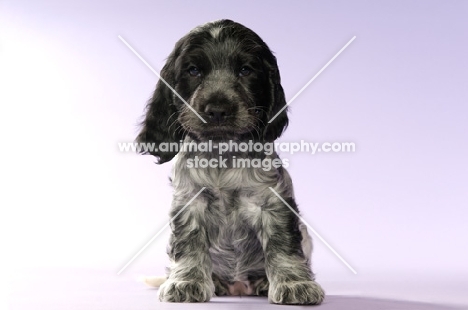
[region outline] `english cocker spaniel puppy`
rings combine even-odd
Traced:
[[[149,101],[137,142],[151,144],[155,147],[142,152],[154,155],[160,164],[175,158],[172,179],[174,194],[170,214],[172,232],[168,248],[171,263],[167,275],[159,289],[159,300],[170,302],[206,302],[214,295],[255,295],[268,296],[269,302],[281,304],[320,304],[325,296],[322,288],[315,281],[310,265],[312,243],[306,227],[289,207],[298,212],[291,179],[275,152],[267,152],[259,146],[270,144],[281,135],[288,123],[287,110],[280,111],[286,103],[276,59],[268,47],[258,35],[241,24],[228,20],[220,20],[197,27],[177,42],[162,71],[153,96]],[[186,145],[211,146],[209,150],[193,147],[168,148],[168,147]],[[259,147],[242,150],[234,146],[242,144]],[[225,146],[231,142],[229,150],[220,151],[221,145]],[[248,166],[248,160],[263,164]],[[243,159],[244,165],[235,165]]]

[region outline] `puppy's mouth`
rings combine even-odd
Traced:
[[[209,126],[204,126],[205,128],[197,134],[201,137],[201,138],[215,140],[221,140],[234,139],[238,137],[244,133],[238,131],[240,130],[236,130],[235,127],[225,124],[206,124]]]
[[[187,120],[184,116],[181,120],[182,127],[193,137],[199,140],[215,140],[219,141],[226,140],[236,140],[247,135],[252,136],[253,132],[256,128],[253,117],[247,112],[242,110],[234,112],[226,109],[216,109],[210,106],[207,108],[198,110],[197,113],[204,121],[192,114],[188,114],[189,118]]]
[[[244,123],[242,127],[238,122],[233,121],[221,123],[210,123],[207,119],[207,123],[200,123],[196,128],[192,127],[190,131],[200,140],[211,140],[215,141],[236,140],[245,136],[246,135],[251,136],[251,128]]]

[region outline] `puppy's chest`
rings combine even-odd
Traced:
[[[214,195],[218,194],[217,198],[213,200],[207,208],[206,213],[206,225],[214,271],[222,278],[231,281],[238,281],[245,280],[249,270],[254,269],[261,269],[262,257],[262,250],[260,242],[262,205],[260,201],[255,197],[248,197],[240,195],[236,192],[229,193],[217,191]],[[213,188],[209,191],[215,191]]]
[[[254,195],[250,192],[237,189],[229,189],[216,187],[207,187],[206,194],[210,197],[210,201],[206,207],[205,213],[206,212],[208,222],[218,227],[223,233],[232,234],[248,227],[255,226],[260,219],[263,202],[261,195]]]
[[[242,246],[242,241],[252,237],[256,238],[261,226],[261,220],[263,203],[261,197],[257,196],[247,196],[236,190],[230,191],[213,188],[206,189],[211,196],[210,203],[206,206],[205,215],[207,229],[211,245],[215,247],[221,247],[234,249]]]

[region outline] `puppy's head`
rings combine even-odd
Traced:
[[[236,140],[249,139],[269,142],[279,137],[287,125],[288,120],[285,108],[272,122],[268,123],[286,104],[276,59],[268,47],[258,35],[248,28],[229,20],[221,20],[197,27],[177,42],[161,72],[161,76],[173,89],[172,91],[161,79],[157,84],[153,97],[148,103],[142,129],[137,138],[137,142],[146,143],[153,143],[157,146],[163,142],[177,142],[187,135],[198,141],[215,140]],[[176,153],[154,151],[149,153],[158,157],[161,163],[171,160]]]

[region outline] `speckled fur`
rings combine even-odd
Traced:
[[[157,157],[160,164],[175,158],[172,179],[174,192],[170,218],[174,217],[201,189],[206,188],[171,223],[171,234],[168,251],[171,262],[165,283],[159,277],[147,282],[160,284],[159,300],[170,302],[206,302],[214,295],[257,295],[268,296],[270,302],[282,304],[320,304],[325,294],[315,280],[310,265],[312,246],[311,239],[304,224],[269,188],[273,189],[298,213],[291,179],[285,168],[231,168],[188,168],[188,161],[196,157],[209,159],[220,157],[217,152],[203,152],[185,151],[166,153],[154,150],[148,153]],[[288,122],[286,108],[272,123],[267,122],[286,105],[275,58],[265,43],[250,29],[229,20],[222,20],[197,27],[178,42],[161,73],[162,77],[202,116],[209,119],[208,106],[222,107],[225,119],[204,123],[159,81],[153,97],[148,103],[145,120],[137,141],[150,143],[205,141],[212,140],[216,143],[229,140],[244,141],[250,139],[264,143],[273,141],[281,135]],[[230,163],[233,157],[278,159],[276,152],[270,155],[251,153],[228,152],[221,156]],[[249,65],[249,74],[239,74],[239,67]],[[192,68],[196,65],[200,75]]]

